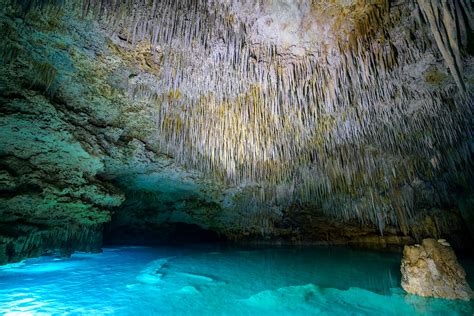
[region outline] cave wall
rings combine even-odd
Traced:
[[[282,85],[299,96],[309,84],[317,85],[313,75],[300,86],[287,78],[300,76],[304,67],[317,69],[331,90],[344,96],[344,90],[335,86],[343,67],[332,52],[319,69],[310,58],[316,44],[335,45],[338,39],[331,35],[338,19],[318,24],[311,21],[342,8],[348,24],[340,25],[341,29],[367,33],[375,50],[362,55],[347,51],[344,57],[358,62],[346,72],[365,70],[376,77],[354,88],[365,91],[340,100],[338,94],[329,95],[312,111],[305,110],[311,103],[295,107],[299,99],[282,100],[281,114],[269,113],[272,103],[264,98],[267,92],[249,78],[228,101],[214,100],[208,89],[223,93],[238,72],[212,82],[198,81],[206,67],[223,67],[224,51],[230,41],[219,42],[220,33],[211,33],[206,49],[197,45],[192,54],[186,54],[180,33],[170,37],[177,41],[174,52],[158,46],[151,50],[144,33],[132,40],[126,24],[119,31],[92,16],[81,17],[80,8],[66,1],[66,6],[19,7],[16,1],[2,1],[0,23],[5,35],[0,47],[3,64],[0,70],[0,264],[56,250],[68,254],[75,250],[100,251],[104,223],[109,231],[167,228],[168,223],[184,223],[212,230],[232,240],[270,242],[385,245],[410,243],[424,237],[444,237],[461,249],[469,244],[473,210],[472,195],[472,87],[474,83],[473,57],[463,50],[463,80],[467,94],[461,94],[438,48],[430,27],[414,1],[396,2],[385,8],[382,1],[354,7],[363,24],[352,24],[351,1],[325,9],[315,6],[297,7],[282,1],[247,16],[247,7],[231,7],[237,14],[226,22],[229,27],[246,17],[260,29],[246,38],[248,64],[265,70],[273,56],[279,57]],[[303,22],[307,32],[294,36],[298,29],[284,28],[292,20]],[[270,40],[278,54],[258,47],[267,43],[268,34],[279,34]],[[178,69],[182,71],[178,90],[165,83],[177,81]],[[365,30],[374,18],[382,31]],[[327,37],[310,38],[324,25]],[[360,103],[371,91],[382,94]],[[390,82],[390,91],[377,84],[383,80]],[[261,118],[276,115],[274,124]],[[169,17],[175,24],[181,21],[179,15]],[[341,86],[357,80],[349,76]]]
[[[24,17],[15,7],[2,4],[1,26],[5,33],[1,49],[3,64],[0,77],[1,100],[0,111],[0,263],[20,260],[26,257],[33,257],[49,251],[61,251],[66,254],[76,250],[101,251],[103,224],[110,221],[114,209],[124,203],[125,195],[119,183],[128,188],[133,178],[161,172],[161,179],[177,182],[191,183],[200,176],[176,166],[171,158],[152,148],[151,126],[147,106],[133,101],[126,94],[126,82],[137,66],[128,64],[110,50],[107,39],[96,25],[82,21],[62,10],[31,11]]]

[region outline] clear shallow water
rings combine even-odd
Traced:
[[[80,314],[95,315],[107,314],[130,315],[365,315],[474,315],[473,303],[423,298],[405,294],[399,287],[400,274],[399,270],[400,256],[395,254],[360,251],[340,248],[256,249],[251,250],[233,249],[219,249],[210,247],[188,248],[166,248],[125,247],[105,249],[102,254],[76,254],[68,259],[49,257],[28,260],[23,263],[0,267],[0,315]]]

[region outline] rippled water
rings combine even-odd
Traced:
[[[414,315],[421,314],[450,315],[473,315],[474,304],[467,302],[423,298],[406,294],[399,288],[400,274],[399,270],[400,256],[395,254],[360,251],[340,248],[256,249],[248,250],[210,247],[188,248],[164,248],[126,247],[105,249],[102,254],[76,254],[68,259],[45,257],[7,266],[0,268],[0,314],[13,315],[36,314],[82,314],[93,315],[108,314],[131,315],[370,315]]]

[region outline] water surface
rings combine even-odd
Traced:
[[[406,294],[400,287],[400,255],[396,254],[354,250],[342,248],[270,248],[248,249],[222,248],[211,246],[173,248],[165,247],[132,247],[106,248],[102,254],[76,254],[67,260],[51,256],[28,260],[22,263],[0,267],[0,314],[15,315],[85,314],[90,315],[114,314],[123,315],[349,315],[474,315],[473,303],[420,297]],[[473,264],[465,261],[469,272]]]

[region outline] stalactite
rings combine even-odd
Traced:
[[[471,4],[462,0],[418,0],[421,9],[430,26],[437,45],[457,84],[460,90],[465,92],[466,88],[463,76],[463,64],[461,56],[461,43],[467,40],[466,30],[468,26],[463,16],[465,14],[470,25],[472,27],[474,16],[472,13]],[[458,33],[461,37],[461,39],[458,38]]]
[[[55,67],[48,63],[34,62],[33,65],[34,78],[32,86],[40,89],[50,96],[53,94],[53,84],[57,74],[57,70]]]
[[[406,10],[390,9],[389,1],[359,1],[339,16],[334,28],[352,20],[350,32],[336,32],[334,45],[307,45],[304,56],[297,56],[288,48],[273,42],[255,42],[250,37],[254,20],[236,15],[231,3],[252,6],[252,3],[211,0],[115,1],[83,0],[82,15],[96,17],[111,35],[120,34],[129,50],[141,55],[145,46],[159,63],[148,75],[130,81],[130,96],[149,102],[155,121],[160,148],[173,156],[180,163],[225,180],[234,185],[248,184],[256,194],[243,194],[248,198],[235,204],[236,210],[254,214],[247,219],[261,226],[263,232],[271,231],[273,220],[280,215],[271,206],[288,207],[291,203],[314,204],[330,216],[346,219],[358,218],[362,223],[375,223],[382,231],[385,225],[398,225],[405,231],[413,217],[413,206],[404,192],[390,192],[394,188],[405,188],[419,174],[429,177],[445,169],[460,170],[471,163],[473,147],[458,149],[459,143],[469,137],[473,99],[462,80],[462,45],[473,13],[466,1],[418,0],[442,54],[450,68],[456,84],[465,94],[461,96],[451,82],[433,89],[427,85],[414,87],[403,72],[426,54],[434,52],[429,39]],[[410,25],[406,36],[392,36],[390,29],[402,19]],[[337,4],[324,1],[309,1],[315,10],[329,10]]]

